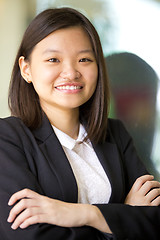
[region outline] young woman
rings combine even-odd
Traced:
[[[73,9],[66,8],[44,10],[31,23],[25,33],[15,61],[9,92],[9,106],[11,110],[12,117],[0,119],[0,227],[1,239],[6,240],[21,239],[48,240],[109,239],[159,239],[160,207],[160,183],[154,180],[137,157],[131,138],[119,121],[108,119],[109,92],[108,81],[101,45],[96,30],[85,16]]]

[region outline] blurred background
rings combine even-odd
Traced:
[[[160,180],[160,88],[159,84],[160,72],[160,33],[159,29],[160,17],[160,0],[83,0],[79,1],[73,0],[0,0],[0,117],[5,117],[10,115],[8,108],[7,98],[9,82],[13,64],[20,41],[27,26],[34,17],[40,12],[47,8],[69,6],[78,9],[89,18],[96,28],[100,36],[106,61],[106,65],[109,73],[112,96],[110,115],[112,117],[121,119],[134,139],[135,145],[140,156],[147,166],[148,170],[152,173]]]

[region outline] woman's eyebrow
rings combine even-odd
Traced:
[[[80,50],[79,53],[93,53],[93,50],[91,49],[83,49],[85,50]]]
[[[44,50],[42,54],[45,55],[43,54],[49,53],[53,53],[51,52],[56,53],[61,53],[61,51],[55,49],[51,49],[49,48],[45,50]]]
[[[47,53],[62,53],[60,50],[52,49],[49,48],[43,51],[43,55]],[[80,54],[83,53],[93,53],[93,50],[91,49],[84,49],[77,52]]]

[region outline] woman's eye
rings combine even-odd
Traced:
[[[51,58],[47,61],[52,62],[58,62],[60,61],[56,58]]]
[[[88,58],[83,58],[78,61],[80,62],[92,62],[92,60]]]

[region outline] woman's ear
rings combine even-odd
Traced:
[[[21,56],[19,59],[19,65],[21,73],[21,75],[23,78],[27,83],[31,83],[32,82],[31,79],[30,69],[29,62],[25,60],[24,56]]]

